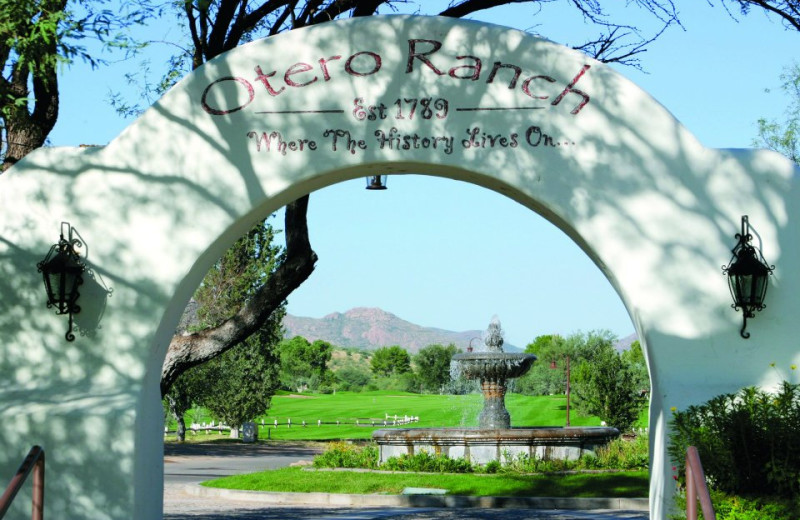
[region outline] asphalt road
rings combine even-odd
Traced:
[[[184,491],[186,485],[228,475],[282,467],[304,460],[311,460],[320,449],[303,445],[246,445],[242,444],[208,445],[187,445],[165,444],[164,487],[164,520],[427,520],[649,520],[648,512],[508,509],[404,508],[333,508],[329,506],[318,507],[312,504],[296,507],[277,506],[267,507],[251,502],[237,502],[220,498],[201,497],[190,495]]]
[[[182,444],[168,443],[164,445],[165,454],[164,475],[165,486],[179,484],[197,483],[212,479],[235,474],[248,473],[288,466],[299,461],[311,461],[315,455],[321,452],[323,446],[316,447],[312,445],[296,444],[267,445],[262,443],[254,444]]]
[[[551,511],[512,509],[495,509],[491,510],[469,509],[421,509],[401,508],[380,510],[376,509],[338,509],[290,508],[274,508],[259,510],[233,510],[223,513],[208,512],[197,515],[168,515],[164,519],[175,520],[331,520],[389,520],[393,519],[414,520],[588,520],[647,520],[647,513],[635,513],[595,511],[569,511],[557,510]]]

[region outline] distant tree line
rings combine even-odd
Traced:
[[[538,360],[527,374],[514,382],[513,391],[528,395],[563,395],[566,391],[566,361],[570,360],[571,401],[579,414],[598,416],[609,425],[624,431],[630,429],[648,402],[650,387],[649,376],[640,342],[635,340],[628,349],[619,352],[614,348],[617,338],[607,331],[594,331],[587,333],[578,333],[565,337],[554,335],[539,336],[531,343],[527,345],[525,351],[537,355]]]
[[[229,425],[235,438],[242,423],[266,413],[275,391],[332,393],[338,391],[387,390],[421,393],[460,394],[478,391],[478,383],[451,377],[451,359],[460,350],[454,345],[428,345],[413,355],[400,345],[385,346],[371,352],[342,349],[322,340],[310,341],[300,336],[283,340],[282,320],[285,314],[285,301],[256,332],[220,356],[191,368],[179,375],[164,396],[165,411],[177,420],[177,438],[185,438],[185,413],[195,405],[208,409],[214,418]],[[649,378],[641,348],[637,341],[621,354],[614,349],[615,337],[606,331],[562,337],[557,335],[538,336],[525,350],[538,356],[538,360],[528,374],[512,383],[511,391],[529,395],[563,395],[566,389],[565,360],[571,359],[572,402],[579,413],[598,416],[612,426],[626,431],[634,423],[647,400]],[[255,226],[235,243],[213,266],[194,295],[197,308],[184,333],[190,334],[193,330],[213,328],[230,319],[245,302],[254,297],[267,278],[272,277],[285,252],[275,242],[275,231],[267,220]]]
[[[428,345],[415,354],[398,345],[382,347],[372,352],[349,348],[341,348],[321,340],[310,342],[302,336],[280,340],[277,325],[270,334],[264,331],[259,340],[233,349],[217,360],[198,366],[181,376],[165,398],[165,404],[179,423],[179,438],[186,433],[182,415],[193,406],[204,406],[215,417],[235,429],[244,422],[267,412],[271,397],[276,391],[325,393],[385,390],[419,393],[462,394],[479,391],[478,382],[451,378],[451,358],[460,351],[455,345]],[[619,353],[615,348],[616,338],[607,331],[574,334],[567,337],[552,335],[539,336],[525,348],[539,358],[529,373],[513,382],[510,391],[527,395],[563,395],[566,390],[566,361],[569,356],[571,367],[571,402],[577,414],[598,416],[609,425],[625,431],[631,428],[648,402],[649,378],[641,346],[638,341]]]
[[[393,390],[409,392],[453,393],[450,378],[450,359],[459,350],[453,345],[430,345],[422,349],[414,356],[400,346],[382,347],[371,353],[352,349],[342,349],[322,340],[311,342],[301,336],[280,340],[278,323],[273,328],[230,350],[218,358],[190,369],[179,377],[164,398],[165,409],[178,423],[178,439],[185,438],[185,413],[194,406],[206,407],[215,418],[231,426],[233,437],[238,436],[238,427],[243,423],[267,412],[271,398],[275,391],[329,393],[338,391]],[[333,353],[339,352],[338,360],[332,364]]]

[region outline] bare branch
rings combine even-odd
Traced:
[[[476,12],[504,5],[523,3],[538,3],[541,1],[552,1],[550,0],[466,0],[462,2],[451,6],[438,14],[441,16],[460,18],[464,17]]]
[[[385,0],[363,0],[363,1],[358,3],[358,5],[354,9],[352,15],[354,17],[358,17],[374,15],[382,4],[386,3]]]
[[[271,14],[277,12],[280,8],[285,7],[284,12],[277,18],[281,23],[275,22],[270,30],[270,34],[274,34],[272,30],[280,26],[288,14],[294,10],[298,2],[297,0],[270,0],[248,13],[242,18],[237,20],[235,27],[232,27],[225,44],[225,50],[233,49],[241,43],[242,36],[246,33],[252,30],[265,18]]]
[[[800,31],[800,2],[797,0],[785,0],[776,2],[772,2],[764,0],[736,0],[745,14],[750,6],[754,6],[759,7],[766,11],[777,15],[783,20],[785,24],[794,29]]]
[[[641,69],[640,62],[634,57],[640,54],[647,51],[647,46],[661,36],[665,30],[669,27],[669,24],[665,24],[660,31],[650,38],[646,40],[641,40],[635,43],[627,44],[621,44],[620,41],[626,37],[630,36],[631,32],[619,32],[625,29],[622,27],[614,27],[608,34],[602,35],[597,39],[573,48],[582,52],[604,63],[619,63],[625,65],[632,66]]]
[[[325,8],[317,12],[306,25],[313,25],[333,20],[344,13],[352,9],[357,5],[359,0],[335,0]]]
[[[241,2],[238,0],[221,0],[217,9],[210,33],[207,40],[207,46],[206,55],[217,55],[223,52],[224,45],[226,41],[226,36],[229,30],[234,27],[234,17],[240,4],[244,7],[245,2]]]
[[[291,5],[287,6],[281,14],[277,19],[271,28],[269,34],[270,36],[274,35],[278,33],[288,17],[293,11],[296,4],[295,2]]]

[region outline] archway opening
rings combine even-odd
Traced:
[[[506,342],[521,349],[541,334],[558,334],[566,337],[574,332],[609,329],[621,339],[632,334],[634,329],[617,293],[591,259],[566,234],[533,211],[503,195],[472,184],[435,176],[398,175],[389,177],[389,190],[375,193],[364,190],[363,178],[337,183],[312,192],[308,220],[311,244],[320,257],[315,273],[289,297],[288,313],[318,317],[356,307],[379,307],[415,324],[459,331],[483,328],[494,313],[499,315],[507,332]],[[307,301],[293,307],[294,296]],[[273,224],[282,228],[280,211]]]

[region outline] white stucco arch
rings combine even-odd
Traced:
[[[302,195],[342,180],[378,173],[424,173],[467,181],[506,195],[544,216],[573,238],[601,268],[624,301],[644,345],[652,379],[651,422],[652,441],[651,518],[662,519],[672,499],[671,465],[663,451],[670,411],[749,384],[773,385],[780,379],[768,365],[798,363],[798,274],[790,262],[798,256],[798,170],[785,158],[767,151],[707,150],[660,105],[613,70],[568,49],[504,27],[441,18],[397,16],[349,20],[291,32],[236,48],[189,75],[110,144],[102,148],[38,150],[0,177],[0,330],[4,352],[0,360],[0,417],[6,426],[0,438],[0,475],[11,475],[30,444],[42,444],[48,452],[47,515],[62,518],[156,518],[161,514],[162,428],[158,381],[165,350],[184,305],[214,259],[255,221]],[[95,274],[83,290],[76,322],[82,333],[73,344],[63,341],[67,321],[46,309],[36,264],[57,239],[62,220],[70,223],[84,242],[85,259]],[[728,261],[742,214],[748,214],[766,257],[777,266],[768,297],[768,308],[749,324],[752,339],[739,338],[741,314],[733,312],[720,266]],[[394,128],[400,136],[418,135],[419,148],[399,149],[378,137]],[[339,130],[364,144],[347,151],[326,132]],[[385,104],[374,120],[361,116],[359,98],[364,106]],[[474,147],[469,138],[473,128],[482,145],[484,134],[494,137],[494,146]],[[287,143],[306,138],[301,152]]]

